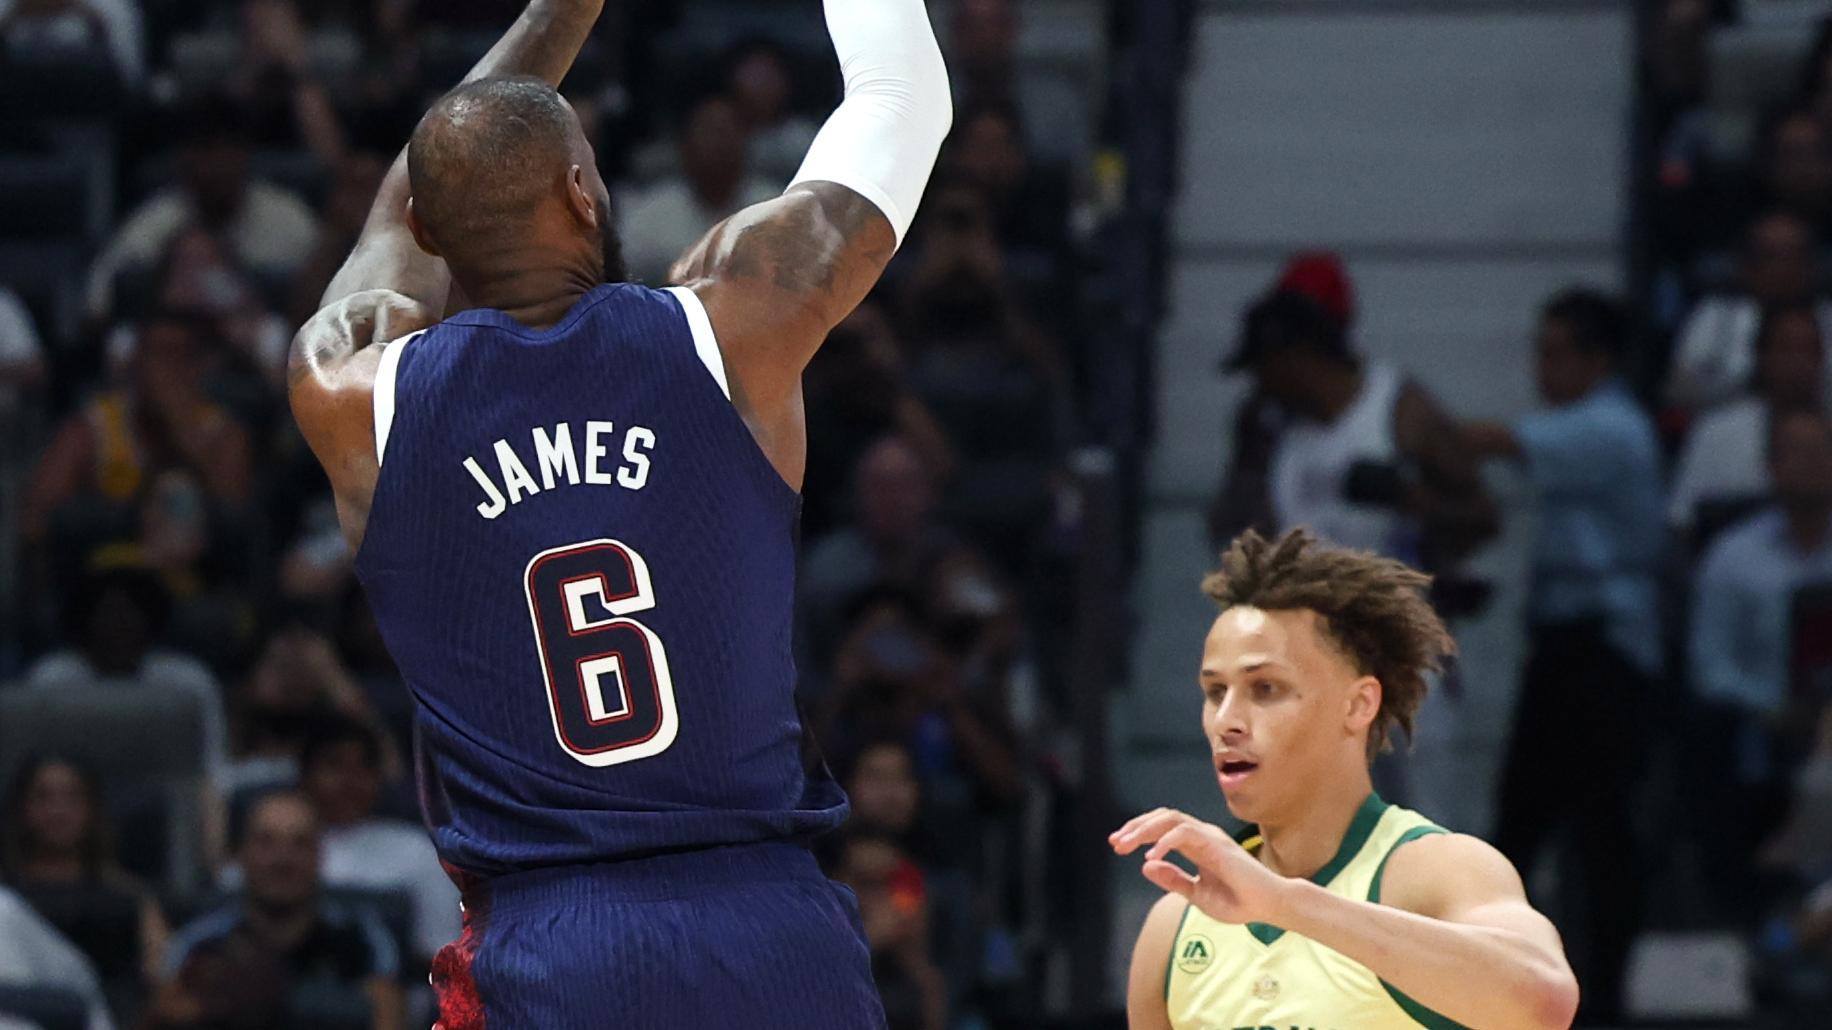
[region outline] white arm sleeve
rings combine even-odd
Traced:
[[[900,246],[919,205],[942,144],[952,124],[952,101],[946,68],[923,0],[825,0],[826,21],[840,61],[845,82],[845,99],[818,135],[791,185],[812,181],[835,182],[864,196],[891,221]]]

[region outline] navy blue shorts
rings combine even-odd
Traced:
[[[441,1006],[440,1030],[679,1030],[698,1027],[741,1026],[751,1030],[879,1030],[886,1026],[854,897],[824,876],[805,847],[773,843],[714,849],[621,862],[519,873],[465,884],[464,934],[435,957],[432,981]]]

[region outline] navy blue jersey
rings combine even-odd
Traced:
[[[531,331],[495,310],[466,312],[386,350],[376,383],[377,441],[383,464],[356,567],[387,645],[415,699],[422,802],[439,851],[457,869],[480,875],[818,834],[844,821],[844,795],[806,745],[795,703],[791,635],[798,496],[776,473],[732,405],[705,310],[690,293],[613,284],[591,292],[551,331]]]

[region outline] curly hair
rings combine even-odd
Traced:
[[[1440,669],[1444,660],[1455,653],[1456,644],[1426,596],[1432,578],[1400,562],[1370,553],[1322,546],[1308,530],[1299,527],[1271,542],[1251,529],[1239,537],[1222,553],[1220,567],[1203,579],[1202,590],[1225,611],[1238,605],[1266,610],[1310,610],[1319,617],[1325,638],[1363,675],[1374,676],[1382,685],[1382,700],[1368,737],[1368,759],[1390,748],[1394,727],[1404,730],[1410,741],[1416,713],[1427,691],[1427,675]]]

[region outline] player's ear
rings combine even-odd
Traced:
[[[1354,682],[1349,689],[1348,705],[1346,710],[1347,728],[1357,732],[1366,730],[1375,720],[1380,710],[1383,694],[1383,690],[1379,680],[1372,676],[1364,676]]]
[[[436,258],[441,256],[437,247],[431,239],[419,217],[412,198],[407,200],[406,213],[406,223],[417,245],[424,253]]]
[[[595,230],[599,228],[603,213],[597,210],[598,205],[591,195],[584,177],[584,168],[575,164],[571,168],[567,178],[567,200],[574,217],[586,228]]]

